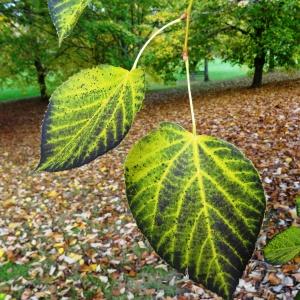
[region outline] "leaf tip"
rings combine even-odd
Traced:
[[[59,34],[58,32],[58,44],[59,48],[61,48],[64,38],[64,36]]]
[[[46,170],[43,168],[43,163],[42,165],[41,160],[32,172],[33,174],[37,174],[42,172]]]

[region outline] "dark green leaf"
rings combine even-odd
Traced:
[[[276,264],[283,264],[288,262],[296,256],[300,254],[300,227],[291,226],[286,230],[281,233],[277,234],[267,245],[264,250],[264,254],[266,259],[269,263]]]
[[[205,285],[213,291],[218,293],[226,299],[232,299],[232,295],[244,270],[247,263],[253,252],[265,210],[265,196],[259,176],[252,164],[239,150],[229,143],[210,136],[195,136],[176,124],[170,123],[163,123],[159,129],[151,133],[136,144],[130,152],[125,164],[126,189],[129,205],[139,227],[158,254],[172,266],[183,273],[187,270],[192,279]]]
[[[51,172],[65,170],[75,168],[86,164],[117,146],[122,140],[130,129],[136,114],[140,110],[144,97],[144,75],[143,71],[137,69],[132,71],[128,71],[124,69],[110,66],[103,66],[96,68],[85,70],[73,76],[55,91],[50,100],[50,103],[44,121],[42,131],[41,158],[38,170]]]

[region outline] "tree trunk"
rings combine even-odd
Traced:
[[[48,94],[47,96],[46,78],[46,71],[41,62],[38,58],[34,62],[35,67],[37,72],[37,77],[40,90],[40,96],[42,101],[48,101],[49,99]]]
[[[263,70],[265,62],[265,53],[263,52],[258,54],[257,54],[254,60],[254,67],[255,69],[252,83],[251,88],[256,88],[261,87],[262,83],[263,74]]]
[[[260,27],[255,27],[255,36],[256,44],[258,49],[254,60],[254,74],[252,83],[251,88],[257,88],[261,87],[262,83],[263,75],[263,70],[266,60],[266,53],[263,47],[262,37],[265,29],[263,27],[259,26]]]
[[[268,72],[273,72],[275,68],[275,61],[274,54],[272,50],[270,50],[269,57],[269,61]]]
[[[209,81],[209,73],[208,64],[208,60],[209,59],[205,58],[204,63],[204,81],[207,82]]]
[[[191,81],[196,81],[197,77],[197,67],[198,61],[196,60],[191,60],[190,63],[190,73]]]

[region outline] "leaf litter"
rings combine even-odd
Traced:
[[[40,126],[46,105],[37,101],[3,104],[0,107],[0,273],[5,270],[5,277],[0,277],[0,292],[17,299],[178,299],[218,299],[213,294],[171,269],[155,254],[139,231],[128,209],[125,194],[122,165],[130,147],[141,137],[164,121],[174,121],[189,129],[191,128],[188,101],[185,91],[165,91],[148,93],[144,108],[139,115],[129,135],[118,148],[90,164],[79,169],[51,174],[47,173],[34,174],[33,170],[39,159]],[[269,84],[258,90],[239,88],[221,90],[213,89],[195,92],[195,107],[198,132],[219,137],[237,145],[251,159],[261,175],[268,201],[268,208],[253,258],[249,263],[235,295],[237,299],[293,299],[300,288],[300,257],[280,267],[266,264],[261,249],[270,238],[293,223],[299,226],[300,222],[296,217],[295,199],[300,193],[300,97],[299,80],[286,82]],[[26,272],[14,272],[19,267],[25,268]]]

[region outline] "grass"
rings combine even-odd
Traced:
[[[204,83],[204,75],[198,75],[193,79],[192,84],[196,86],[202,85],[204,84],[208,84],[212,82],[230,80],[247,77],[248,73],[248,68],[239,66],[224,62],[220,59],[216,59],[209,63],[209,77],[210,81],[208,83]],[[167,85],[152,83],[149,88],[149,90],[160,90],[177,87],[186,87],[186,80],[185,73],[178,77],[178,81]]]
[[[0,300],[4,300],[7,299],[7,285],[8,287],[10,281],[17,280],[21,278],[29,279],[29,271],[31,267],[30,264],[19,265],[11,262],[9,262],[1,265],[0,266]],[[17,299],[21,299],[21,296],[23,289],[14,292],[15,295]]]
[[[155,290],[158,291],[164,291],[164,295],[173,297],[180,291],[176,285],[170,285],[169,283],[177,274],[172,268],[168,271],[161,268],[156,268],[151,265],[145,265],[134,277],[124,274],[124,280],[128,289],[132,292],[137,300],[149,300],[153,299],[153,295],[147,296],[147,291]],[[81,279],[84,287],[84,298],[88,300],[96,299],[95,298],[99,291],[103,292],[106,299],[110,299],[113,294],[113,291],[119,290],[120,286],[118,280],[111,279],[110,277],[108,283],[103,283],[100,279],[98,274],[92,273],[83,278],[78,274],[74,274],[71,279],[75,282]],[[29,272],[33,265],[29,264],[20,265],[10,262],[0,265],[0,300],[4,300],[7,295],[7,286],[14,280],[18,280],[22,277],[26,279],[30,278]],[[72,299],[79,299],[80,296],[74,285],[70,290],[68,294]],[[20,299],[25,287],[22,287],[22,289],[14,291],[12,294],[16,299]],[[114,296],[114,299],[119,300],[128,300],[127,294],[128,290],[127,288],[126,293]],[[32,284],[37,286],[42,283],[43,278],[36,277]]]
[[[209,74],[210,80],[214,81],[227,80],[231,80],[233,79],[247,77],[248,69],[247,67],[242,67],[228,63],[223,62],[219,59],[215,60],[209,64]]]
[[[169,285],[170,280],[177,274],[171,270],[168,272],[162,269],[157,269],[152,266],[145,266],[138,272],[137,277],[133,278],[125,275],[125,279],[126,285],[135,295],[135,299],[140,300],[149,300],[153,299],[153,296],[146,296],[143,291],[154,289],[157,291],[163,290],[165,296],[175,296],[178,291],[176,286]],[[86,279],[86,284],[91,287],[88,291],[84,292],[85,299],[93,299],[96,294],[98,289],[102,290],[106,298],[110,299],[114,289],[118,289],[119,285],[117,280],[111,280],[109,285],[102,283],[98,277],[94,275],[88,275]],[[119,300],[128,300],[126,292],[125,294],[118,296],[114,296],[114,299]],[[74,292],[74,298],[78,297],[75,290]],[[137,296],[141,293],[145,295]]]
[[[30,268],[30,265],[26,264],[22,265],[15,264],[11,262],[9,262],[2,265],[0,267],[0,282],[5,282],[7,281],[16,279],[20,277],[24,277],[24,278],[28,277],[28,272]]]
[[[0,102],[7,102],[14,101],[20,99],[24,99],[34,97],[36,97],[40,95],[39,92],[38,87],[32,86],[28,86],[30,87],[22,88],[6,88],[0,89]]]
[[[219,59],[215,59],[215,60],[209,63],[209,76],[211,81],[217,81],[230,80],[247,76],[247,68],[244,67],[234,66],[229,63],[226,63]],[[15,100],[30,98],[39,96],[39,90],[37,86],[27,86],[29,87],[18,88],[20,87],[10,88],[0,88],[0,102],[6,102],[17,101]],[[186,86],[185,78],[184,74],[180,76],[180,77],[177,83],[169,84],[167,85],[154,83],[150,83],[149,90],[157,90],[166,89],[178,86]],[[192,84],[203,84],[203,76],[197,76]]]
[[[209,63],[209,79],[212,81],[230,80],[238,78],[242,78],[247,76],[248,69],[246,67],[242,67],[228,63],[224,62],[220,59],[215,59],[215,60]],[[195,81],[203,81],[204,78],[202,74],[201,76],[196,77]],[[184,75],[182,76],[181,76],[180,80],[185,80],[185,75]]]

